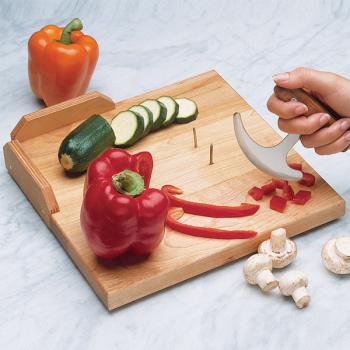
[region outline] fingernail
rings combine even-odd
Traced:
[[[322,125],[322,126],[326,124],[330,119],[330,115],[328,114],[323,114],[320,118],[320,125]]]
[[[281,73],[279,74],[273,75],[273,77],[272,77],[275,82],[281,82],[288,81],[289,79],[289,73]]]
[[[345,130],[349,129],[350,125],[349,120],[345,120],[341,121],[340,125],[341,129]]]
[[[350,142],[350,132],[346,132],[344,135],[344,137],[345,141]]]
[[[299,105],[295,108],[295,112],[299,115],[305,113],[307,110],[308,109],[306,105]]]

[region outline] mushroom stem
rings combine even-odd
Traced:
[[[280,228],[271,232],[270,242],[272,251],[276,253],[282,252],[285,248],[286,240],[286,230],[282,228]]]
[[[295,303],[298,308],[302,308],[308,305],[310,301],[310,296],[306,288],[307,287],[298,287],[300,288],[295,289],[292,294],[292,298],[294,299]]]
[[[346,261],[350,261],[350,237],[339,237],[341,238],[337,238],[335,242],[335,251],[338,256],[342,258]]]
[[[259,286],[263,292],[267,292],[273,289],[278,286],[278,282],[275,278],[270,270],[264,269],[266,270],[263,270],[259,273],[257,274],[256,281]]]

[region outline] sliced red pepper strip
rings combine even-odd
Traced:
[[[288,183],[284,185],[283,190],[284,197],[288,200],[293,200],[294,196],[294,191],[292,187],[291,187]]]
[[[170,185],[164,185],[161,190],[167,195],[169,200],[172,207],[179,207],[183,209],[185,213],[209,217],[218,218],[243,217],[252,215],[256,213],[260,206],[255,204],[246,203],[242,203],[238,206],[222,206],[188,201],[181,198],[177,198],[172,194],[181,194],[184,192],[182,190],[174,186]]]
[[[267,184],[266,184],[261,187],[262,191],[263,191],[264,195],[268,195],[275,192],[276,189],[276,185],[272,182]]]
[[[303,178],[298,183],[301,185],[308,187],[312,187],[314,185],[315,181],[315,176],[312,174],[305,172],[303,172]]]
[[[302,170],[302,164],[300,163],[289,163],[289,165],[288,163],[289,167],[295,170],[303,171]]]
[[[283,189],[286,184],[288,185],[288,181],[276,178],[274,178],[273,177],[272,182],[275,186],[275,187],[279,189]]]
[[[309,201],[311,197],[311,193],[312,192],[308,191],[301,190],[296,193],[293,199],[293,202],[296,204],[303,205],[308,201]]]
[[[166,223],[168,227],[174,230],[188,235],[205,238],[220,239],[241,239],[250,238],[256,236],[257,232],[253,231],[239,230],[224,230],[213,228],[194,226],[182,223],[177,220],[181,218],[185,211],[181,208],[169,208]]]
[[[263,190],[260,188],[255,186],[249,190],[248,193],[251,197],[257,201],[261,200],[263,198],[264,194]]]
[[[271,198],[270,203],[270,209],[277,211],[282,213],[285,209],[287,202],[287,200],[286,199],[276,195],[275,195]]]

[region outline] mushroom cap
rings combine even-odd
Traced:
[[[288,296],[292,294],[295,290],[301,287],[307,287],[308,283],[308,281],[306,277],[302,272],[295,270],[288,272],[284,275],[283,275],[279,281],[279,286],[280,290],[283,295]]]
[[[244,276],[248,283],[252,284],[256,284],[256,278],[259,273],[264,270],[272,270],[272,260],[269,256],[262,254],[255,254],[248,258],[244,265]]]
[[[323,262],[326,268],[332,272],[338,274],[346,274],[350,273],[350,261],[343,258],[344,254],[339,253],[344,249],[343,245],[350,237],[340,237],[338,238],[332,239],[325,243],[322,250],[321,254]],[[339,251],[340,248],[340,252]]]
[[[292,241],[288,239],[286,240],[285,244],[285,248],[283,251],[279,252],[272,252],[271,239],[264,241],[259,245],[258,250],[259,254],[264,254],[270,256],[272,260],[273,268],[282,268],[290,264],[294,259],[297,253],[297,248],[296,244]]]

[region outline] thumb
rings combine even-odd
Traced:
[[[308,68],[300,67],[290,72],[278,74],[273,76],[273,79],[277,85],[283,87],[292,89],[301,88],[312,91],[322,96],[325,96],[331,93],[334,89],[334,84],[337,76],[332,73],[320,71]]]

